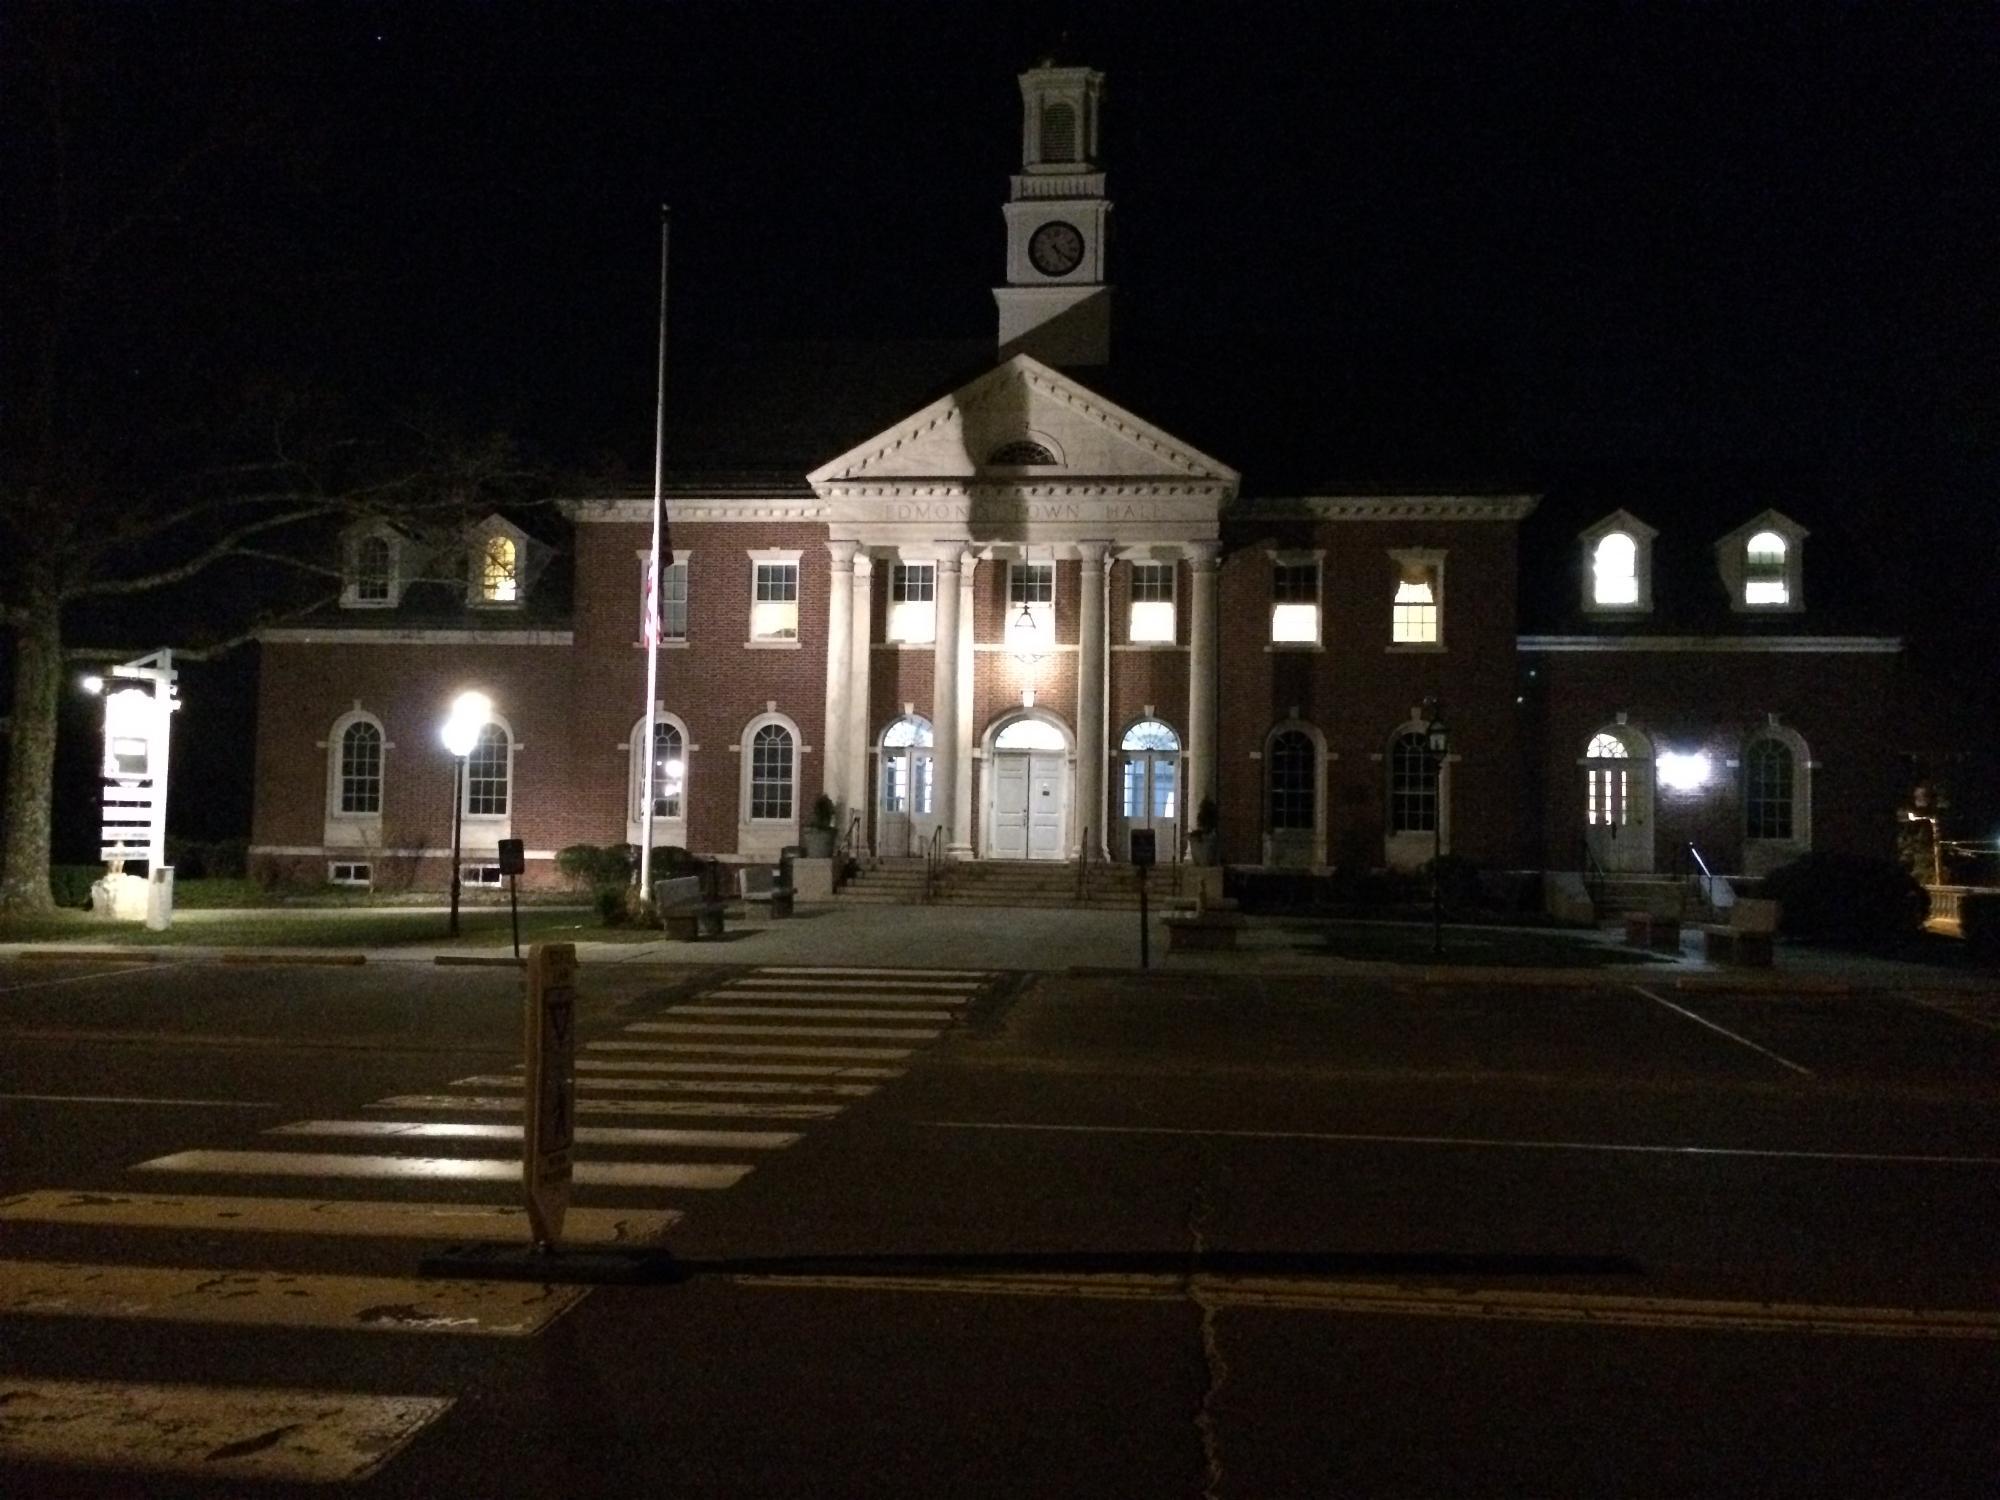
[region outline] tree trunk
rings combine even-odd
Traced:
[[[11,620],[15,646],[15,677],[4,808],[0,808],[0,826],[4,826],[4,851],[0,851],[0,914],[40,914],[54,909],[49,882],[53,783],[62,664],[60,609],[53,592],[39,592]]]

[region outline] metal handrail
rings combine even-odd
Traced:
[[[1076,901],[1080,904],[1088,900],[1088,877],[1090,854],[1090,829],[1086,824],[1082,830],[1082,839],[1079,849],[1078,876],[1076,894]]]
[[[1696,846],[1690,841],[1681,846],[1688,860],[1692,860],[1693,869],[1688,869],[1684,866],[1686,880],[1690,888],[1698,893],[1701,900],[1712,910],[1719,910],[1732,902],[1718,902],[1715,897],[1718,886],[1727,887],[1727,883],[1713,873]],[[1699,869],[1699,875],[1695,875],[1695,869]]]
[[[1581,841],[1582,863],[1582,875],[1587,891],[1595,907],[1601,908],[1604,902],[1605,887],[1608,882],[1608,873],[1592,849],[1587,836]],[[1594,885],[1592,875],[1593,870],[1595,874]]]
[[[927,905],[933,901],[942,884],[944,861],[942,840],[944,829],[939,823],[926,841],[924,854],[925,864],[924,900]]]

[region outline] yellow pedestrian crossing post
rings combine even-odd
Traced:
[[[526,1070],[523,1169],[527,1208],[536,1249],[546,1254],[556,1247],[569,1201],[574,1171],[576,955],[574,943],[536,943],[529,948],[525,1018]]]

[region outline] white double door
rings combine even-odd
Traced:
[[[1652,787],[1645,762],[1632,759],[1586,761],[1585,810],[1587,843],[1600,868],[1611,873],[1650,873],[1653,868]]]
[[[1124,752],[1121,769],[1119,837],[1114,847],[1114,857],[1125,858],[1129,851],[1129,834],[1134,829],[1152,829],[1156,834],[1157,858],[1163,862],[1172,862],[1177,845],[1179,822],[1179,752],[1142,750]]]
[[[1068,776],[1067,757],[1059,752],[996,751],[991,762],[993,782],[991,858],[1063,860],[1067,851]]]
[[[921,853],[940,822],[935,805],[933,750],[928,746],[908,746],[885,749],[882,755],[877,837],[877,853],[891,857]]]

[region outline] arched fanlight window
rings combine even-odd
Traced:
[[[884,749],[896,749],[912,747],[930,747],[933,743],[933,729],[929,720],[920,716],[908,715],[895,721],[883,732],[882,743]]]
[[[1043,466],[1056,466],[1059,461],[1049,448],[1038,442],[1023,439],[1007,443],[993,451],[988,460],[989,466],[1002,467]]]
[[[1181,748],[1178,736],[1170,726],[1158,720],[1142,720],[1132,725],[1125,733],[1120,748],[1125,751],[1177,751]]]
[[[1065,751],[1068,747],[1062,733],[1055,725],[1039,718],[1024,717],[1012,721],[1001,729],[994,742],[995,750]]]
[[[1586,749],[1586,759],[1621,759],[1628,758],[1630,753],[1624,742],[1616,736],[1608,732],[1599,732],[1590,741]]]
[[[1638,548],[1633,536],[1621,531],[1613,531],[1599,540],[1593,553],[1593,600],[1600,605],[1629,605],[1639,601],[1639,583],[1637,570]]]

